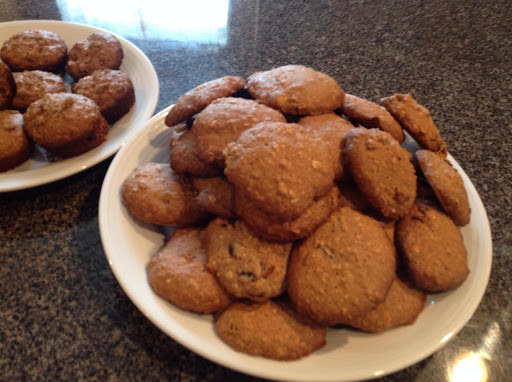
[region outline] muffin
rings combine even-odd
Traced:
[[[0,110],[3,110],[9,108],[15,96],[16,92],[16,84],[13,76],[10,69],[5,63],[0,60]]]
[[[67,62],[65,68],[69,75],[76,80],[92,74],[96,70],[109,68],[112,69],[119,69],[124,56],[120,42],[112,35],[107,33],[96,33],[83,40],[78,42],[70,49]]]
[[[118,70],[106,69],[96,71],[92,74],[81,79],[71,87],[73,92],[87,97],[95,101],[100,108],[102,114],[110,124],[113,124],[128,112],[135,102],[135,92],[131,81],[128,75]]]
[[[67,56],[67,48],[64,41],[55,33],[49,31],[39,30],[28,30],[15,35],[6,40],[2,46],[0,53],[2,60],[9,66],[12,71],[34,70],[53,71],[57,70],[65,63]]]
[[[47,93],[57,93],[66,92],[64,80],[59,76],[53,73],[36,70],[34,71],[13,72],[13,75],[17,89],[16,95],[12,103],[13,108],[21,111],[25,111],[31,103],[37,100]]]
[[[32,145],[25,134],[22,128],[23,124],[23,115],[17,111],[11,110],[2,110],[0,113],[0,172],[6,171],[16,167],[25,162],[29,157],[31,153]]]
[[[95,102],[88,98],[80,95],[65,93],[55,93],[46,95],[30,105],[26,112],[24,126],[26,132],[33,141],[54,155],[65,157],[75,156],[94,148],[105,141],[108,130],[108,125]]]

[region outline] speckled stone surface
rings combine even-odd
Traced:
[[[291,63],[310,65],[333,76],[346,91],[375,101],[394,92],[410,92],[430,110],[446,141],[450,152],[462,166],[480,194],[490,220],[493,238],[493,267],[487,291],[477,311],[458,335],[439,351],[421,362],[377,381],[448,381],[455,362],[469,354],[478,354],[485,366],[488,381],[507,381],[512,377],[512,193],[512,38],[512,3],[508,0],[483,1],[431,0],[261,1],[234,0],[230,4],[225,45],[177,40],[164,35],[159,38],[125,36],[147,54],[156,68],[161,86],[157,111],[171,104],[185,91],[205,81],[225,75],[248,75],[255,71]],[[98,227],[98,202],[102,181],[110,163],[109,159],[91,169],[55,183],[27,190],[0,194],[0,381],[7,381],[143,381],[174,380],[193,381],[258,380],[217,365],[191,352],[162,333],[137,310],[115,280],[103,252]],[[67,15],[61,8],[65,1],[0,0],[0,22],[29,19],[60,19]],[[196,14],[182,14],[183,18],[194,18]]]

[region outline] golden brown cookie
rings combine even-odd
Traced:
[[[398,143],[389,133],[376,129],[354,128],[348,133],[343,142],[343,157],[352,177],[359,188],[367,198],[371,205],[386,217],[394,219],[405,216],[413,204],[416,197],[417,181],[414,168],[410,162],[407,150],[401,147]]]
[[[221,339],[237,351],[278,360],[294,360],[306,356],[325,345],[326,329],[297,314],[289,303],[269,300],[261,303],[243,302],[236,302],[216,317],[216,330]]]
[[[67,56],[67,48],[64,41],[55,33],[48,31],[34,29],[25,31],[12,36],[3,43],[0,53],[2,60],[9,66],[12,71],[34,70],[51,71],[55,71],[64,64]]]
[[[415,203],[408,215],[399,222],[396,228],[396,235],[397,243],[404,257],[409,276],[416,287],[423,289],[429,292],[439,292],[454,289],[463,283],[469,273],[467,262],[467,254],[462,235],[451,219],[443,213],[421,203]]]
[[[206,270],[206,253],[202,237],[203,231],[196,229],[179,229],[174,231],[171,238],[159,252],[151,259],[146,268],[149,282],[155,293],[181,309],[201,313],[210,313],[222,310],[229,306],[233,300],[219,284],[213,275]]]
[[[241,217],[255,234],[267,240],[282,242],[288,242],[307,237],[326,221],[331,213],[338,207],[340,193],[338,187],[333,187],[331,191],[314,202],[296,219],[287,221],[275,221],[272,216],[267,214],[255,206],[250,199],[241,192],[237,192],[235,196],[235,206],[237,215]]]
[[[278,110],[285,114],[300,115],[315,115],[329,113],[339,108],[343,104],[344,92],[332,77],[308,67],[300,65],[287,65],[266,71],[253,73],[247,80],[247,88],[252,97],[266,105]]]
[[[144,221],[154,224],[173,226],[191,226],[202,223],[207,219],[208,215],[199,208],[195,199],[196,193],[193,189],[189,179],[175,173],[168,164],[156,163],[147,163],[136,167],[124,182],[122,188],[122,199],[124,203],[135,216]]]
[[[263,122],[250,129],[243,132],[237,141],[228,145],[225,173],[226,177],[235,187],[236,191],[242,192],[253,201],[257,207],[281,220],[290,220],[298,218],[303,211],[310,206],[312,202],[332,189],[334,177],[334,171],[331,158],[327,151],[323,149],[323,141],[309,132],[300,124]]]
[[[356,318],[347,324],[351,326],[372,333],[382,332],[399,326],[408,325],[412,325],[424,308],[424,304],[426,300],[426,294],[409,286],[397,277],[393,283],[384,301],[373,310],[365,315]]]
[[[263,301],[281,294],[285,289],[285,283],[287,264],[292,243],[272,243],[261,239],[253,235],[248,229],[243,221],[237,220],[232,224],[227,220],[218,218],[208,224],[205,234],[205,240],[208,258],[207,265],[208,270],[214,274],[222,286],[232,295],[241,298],[246,298],[256,301]]]
[[[30,157],[32,149],[32,145],[25,134],[22,128],[23,124],[23,115],[17,111],[11,110],[2,110],[0,113],[0,172],[6,171],[16,167],[22,164]]]
[[[174,132],[170,142],[171,151],[170,158],[170,167],[178,173],[190,175],[198,177],[212,177],[222,175],[222,169],[214,164],[206,164],[198,158],[197,140],[192,130],[185,129],[181,132]],[[185,124],[175,125],[178,126],[186,126]]]
[[[102,69],[119,69],[123,61],[124,55],[120,42],[112,35],[108,33],[94,33],[85,39],[75,43],[69,52],[68,59],[65,68],[68,74],[76,80],[92,74],[94,71]]]
[[[105,141],[108,127],[97,105],[87,97],[66,93],[48,93],[30,105],[25,114],[24,121],[24,128],[27,134],[33,141],[53,154],[66,157],[80,154],[97,146]]]
[[[40,98],[45,94],[50,93],[57,93],[66,92],[65,84],[63,78],[58,75],[48,72],[36,70],[32,71],[14,72],[13,76],[16,83],[17,90],[16,95],[12,103],[12,107],[21,111],[25,111],[30,105],[32,103]]]
[[[335,180],[340,180],[343,174],[343,169],[341,155],[341,142],[350,129],[355,128],[352,124],[334,113],[329,113],[312,116],[307,116],[300,119],[297,123],[303,126],[309,131],[314,134],[324,142],[323,147],[329,153],[335,173]]]
[[[387,110],[381,106],[368,100],[349,94],[345,94],[344,102],[341,108],[343,114],[366,128],[377,128],[387,132],[393,136],[401,145],[404,141],[405,137],[401,126]]]
[[[221,217],[227,218],[231,218],[235,216],[234,211],[234,187],[222,177],[213,177],[211,178],[192,178],[192,184],[194,188],[198,193],[196,199],[199,207],[208,212]]]
[[[238,98],[228,97],[215,100],[199,113],[193,123],[192,129],[197,139],[197,148],[199,158],[206,163],[215,163],[221,167],[224,167],[224,157],[223,153],[228,143],[236,141],[242,132],[256,125],[257,123],[266,121],[271,122],[286,122],[285,117],[278,111],[261,104],[253,100]]]
[[[135,92],[131,81],[128,75],[118,70],[106,69],[102,69],[96,71],[89,75],[82,78],[72,86],[73,93],[80,94],[89,98],[96,102],[107,121],[112,124],[128,113],[135,102]]]
[[[190,118],[201,111],[213,101],[219,98],[227,97],[242,89],[245,85],[245,81],[242,77],[225,76],[202,84],[188,91],[179,98],[168,113],[165,119],[166,126],[173,126]]]
[[[410,94],[395,94],[393,96],[381,99],[381,103],[399,122],[402,126],[416,141],[420,146],[437,153],[444,159],[447,153],[446,143],[442,138],[438,129],[435,125],[428,110],[416,102]]]
[[[8,66],[0,60],[0,110],[6,109],[10,107],[16,93],[16,84],[13,76]]]
[[[381,225],[373,219],[348,207],[343,207],[332,213],[328,221],[292,250],[287,278],[288,282],[288,293],[298,312],[318,322],[330,325],[346,323],[373,310],[377,305],[383,302],[395,277],[396,265],[395,249]]]
[[[457,225],[463,226],[469,223],[470,219],[471,211],[466,190],[464,186],[463,180],[459,173],[447,162],[434,153],[428,150],[420,150],[415,153],[422,171],[435,193],[442,206],[447,213]]]

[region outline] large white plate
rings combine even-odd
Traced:
[[[365,379],[385,375],[414,364],[432,354],[458,333],[475,311],[485,291],[491,269],[492,249],[490,228],[485,210],[474,187],[460,166],[449,156],[451,162],[463,177],[467,189],[472,210],[471,223],[462,229],[465,243],[468,250],[470,274],[462,286],[451,292],[429,296],[426,307],[414,325],[395,329],[381,334],[367,334],[345,329],[329,329],[327,336],[327,346],[302,360],[290,362],[279,362],[236,352],[221,341],[215,332],[211,315],[197,315],[179,310],[153,293],[147,281],[145,267],[147,263],[164,242],[164,236],[156,226],[141,223],[132,217],[121,202],[120,191],[123,181],[136,166],[152,161],[167,162],[169,157],[169,133],[164,121],[167,109],[154,116],[131,142],[121,149],[114,159],[104,180],[99,203],[99,221],[101,238],[106,255],[115,276],[128,296],[146,317],[164,332],[183,345],[202,356],[227,367],[260,377],[282,380],[313,381],[343,381]]]
[[[154,113],[159,98],[159,83],[154,67],[144,53],[134,45],[120,36],[112,33],[121,43],[124,53],[124,59],[120,69],[129,76],[134,86],[136,101],[128,114],[111,126],[106,142],[90,151],[76,157],[52,162],[47,161],[42,149],[36,149],[31,158],[20,166],[12,170],[0,174],[0,192],[11,191],[28,188],[52,182],[73,175],[99,163],[112,155],[135,134]],[[76,42],[86,38],[93,33],[102,32],[110,32],[94,27],[79,24],[56,21],[43,21],[31,20],[0,23],[0,45],[14,34],[30,29],[41,29],[57,33],[66,43],[69,50]]]

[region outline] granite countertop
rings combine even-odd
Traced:
[[[377,380],[382,381],[449,381],[455,364],[467,355],[478,355],[484,378],[473,372],[465,381],[506,381],[512,376],[512,283],[510,275],[512,268],[512,160],[512,74],[512,3],[507,0],[491,1],[420,0],[278,1],[224,0],[170,4],[162,11],[154,1],[145,1],[143,7],[131,9],[129,4],[114,6],[114,2],[83,2],[79,7],[70,1],[0,0],[0,22],[34,19],[51,19],[84,23],[112,30],[137,45],[153,62],[161,84],[157,112],[174,102],[180,94],[201,83],[227,74],[246,76],[252,72],[290,63],[309,65],[334,77],[347,92],[376,101],[384,95],[408,91],[429,108],[446,141],[451,155],[461,164],[480,195],[487,212],[493,236],[493,262],[490,280],[478,309],[460,333],[436,353],[408,368]],[[102,182],[112,159],[108,159],[92,168],[65,179],[39,187],[0,194],[0,381],[46,381],[231,380],[257,380],[199,357],[161,332],[135,307],[114,278],[103,251],[98,228],[98,203]]]

